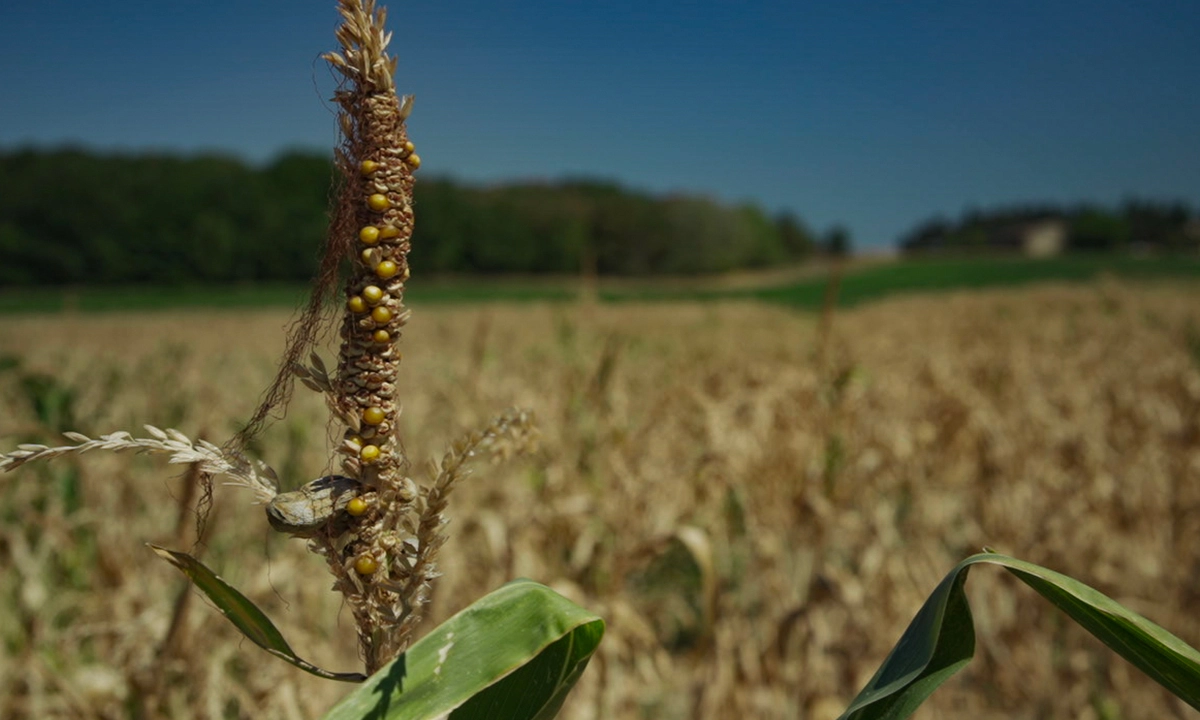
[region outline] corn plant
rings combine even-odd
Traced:
[[[436,557],[446,537],[448,498],[475,455],[522,452],[537,437],[529,414],[515,409],[455,443],[440,461],[429,463],[426,484],[417,483],[396,426],[401,407],[396,387],[402,358],[398,343],[411,314],[403,302],[413,226],[412,188],[420,159],[405,129],[413,98],[398,96],[393,79],[397,60],[387,52],[386,12],[371,0],[340,0],[339,49],[324,56],[344,80],[336,95],[342,141],[335,154],[339,177],[325,251],[309,304],[293,327],[278,374],[249,423],[223,447],[149,425],[144,439],[122,432],[92,438],[68,430],[66,446],[23,445],[0,459],[0,470],[10,470],[31,461],[96,450],[154,452],[198,468],[204,489],[197,517],[203,526],[215,476],[250,490],[265,506],[267,522],[276,530],[306,540],[309,549],[324,559],[355,622],[365,672],[330,672],[298,657],[267,617],[247,599],[188,553],[152,546],[153,551],[185,573],[246,636],[268,652],[322,678],[369,684],[332,711],[331,717],[441,717],[450,712],[475,717],[548,717],[554,714],[595,650],[603,631],[603,622],[545,587],[529,581],[514,581],[483,598],[413,644],[437,571]],[[275,472],[264,462],[248,458],[247,447],[276,409],[287,402],[295,379],[323,396],[335,425],[338,474],[328,474],[289,492],[280,492]],[[322,330],[326,306],[341,286],[340,356],[333,370],[312,349]]]

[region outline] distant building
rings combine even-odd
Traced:
[[[1005,250],[1022,254],[1028,257],[1041,258],[1059,255],[1066,249],[1067,239],[1067,226],[1064,220],[1056,218],[1046,218],[1001,224],[985,231],[984,246],[995,250]]]
[[[967,230],[953,231],[947,224],[933,224],[921,229],[901,244],[903,253],[916,254],[997,251],[1024,255],[1028,257],[1041,258],[1059,255],[1067,249],[1068,239],[1068,225],[1064,219],[1056,217],[1042,217],[1037,219],[1017,220],[976,226]]]
[[[1130,200],[1118,209],[1083,204],[1067,209],[1045,206],[1003,208],[987,211],[967,210],[957,222],[935,217],[919,225],[900,238],[898,245],[904,255],[944,256],[981,254],[1005,254],[1036,258],[1054,257],[1068,252],[1130,252],[1145,254],[1200,252],[1200,214],[1181,203],[1156,203]]]
[[[1057,219],[1048,219],[1025,224],[1021,232],[1021,250],[1026,256],[1039,258],[1059,255],[1066,249],[1067,239],[1067,227],[1064,221]]]

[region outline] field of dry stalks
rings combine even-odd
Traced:
[[[534,409],[543,436],[536,456],[479,468],[453,497],[451,534],[430,614],[438,621],[503,582],[522,575],[544,582],[606,618],[609,633],[563,714],[567,718],[832,718],[869,678],[927,595],[954,563],[985,545],[1075,575],[1200,646],[1200,289],[1107,283],[897,299],[839,314],[826,326],[816,317],[753,304],[419,307],[403,341],[403,434],[411,458],[425,459],[510,405]],[[0,478],[0,716],[7,718],[311,718],[350,688],[308,676],[256,649],[143,546],[146,541],[186,550],[194,541],[187,471],[148,457],[97,453],[24,467]],[[249,415],[272,374],[288,318],[285,313],[175,313],[0,318],[0,450],[69,428],[93,435],[150,423],[221,442]],[[931,699],[918,718],[1143,718],[1198,717],[1001,571],[981,566],[968,583],[979,631],[977,660]],[[323,565],[296,541],[274,535],[245,490],[219,487],[203,560],[267,609],[301,656],[333,670],[359,670],[353,623],[339,607]],[[299,386],[289,412],[267,431],[257,449],[291,487],[325,473],[330,453],[324,409],[316,395]]]

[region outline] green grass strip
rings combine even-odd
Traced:
[[[849,268],[839,280],[838,307],[849,307],[898,295],[1026,285],[1035,283],[1092,281],[1106,275],[1135,281],[1200,280],[1200,256],[1146,257],[1098,254],[1041,259],[982,257],[978,258],[901,260]],[[304,284],[250,284],[229,286],[30,287],[0,291],[0,314],[241,308],[300,307],[310,287]],[[815,311],[823,306],[830,275],[789,283],[737,290],[706,288],[703,278],[684,280],[685,289],[657,278],[625,281],[606,290],[601,280],[599,298],[607,302],[704,301],[727,299],[755,299]],[[483,276],[412,282],[405,295],[410,304],[435,305],[501,302],[567,302],[579,298],[580,283],[576,277],[524,278]]]

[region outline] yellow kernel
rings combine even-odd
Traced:
[[[381,455],[381,451],[379,447],[372,444],[362,447],[359,454],[362,460],[369,463],[378,459]]]
[[[369,504],[360,497],[355,497],[349,501],[346,507],[347,513],[355,517],[363,516],[369,508]]]
[[[375,305],[382,301],[385,295],[382,289],[373,285],[371,285],[364,288],[361,295],[365,302],[372,305]]]
[[[370,264],[374,253],[377,252],[371,248],[367,248],[361,252],[360,256],[362,260],[365,264]]]
[[[359,230],[359,238],[364,244],[373,245],[380,239],[381,233],[380,229],[374,226],[365,226]]]
[[[367,307],[366,302],[362,296],[356,295],[348,299],[347,306],[350,311],[356,313],[362,313],[366,311]]]
[[[382,279],[387,279],[392,277],[398,272],[398,268],[396,264],[388,259],[378,264],[375,269],[375,274]]]
[[[406,265],[401,276],[401,280],[405,281],[409,279],[410,275],[410,268]]]
[[[376,343],[383,344],[390,341],[390,335],[387,330],[379,329],[373,332],[372,338]]]
[[[412,153],[415,148],[414,144],[410,141],[406,140],[402,146],[404,153]]]
[[[362,419],[365,424],[373,426],[381,424],[385,419],[385,414],[383,410],[375,405],[364,410],[362,415]]]
[[[371,160],[363,160],[360,165],[360,173],[365,176],[374,173],[379,167],[379,163]]]
[[[391,204],[389,200],[385,195],[376,193],[369,196],[367,203],[370,209],[380,212],[384,211],[390,208]]]
[[[418,154],[414,153],[405,158],[405,162],[409,164],[414,170],[419,168],[420,164],[420,158]]]
[[[354,445],[360,448],[364,445],[364,441],[362,437],[355,434],[351,434],[345,438],[345,441]]]
[[[378,563],[374,558],[368,555],[359,556],[355,561],[354,566],[355,571],[361,575],[370,575],[374,573],[378,570]]]
[[[392,312],[387,306],[378,306],[372,310],[371,315],[372,319],[377,323],[384,324],[388,323],[392,318]]]
[[[391,239],[400,235],[399,229],[393,226],[389,225],[381,228],[379,237],[382,239]]]

